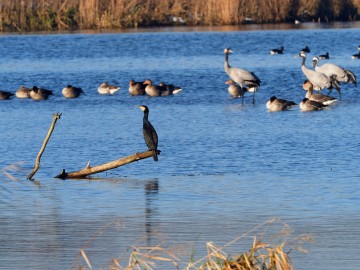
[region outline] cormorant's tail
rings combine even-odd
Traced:
[[[157,150],[152,150],[153,154],[153,157],[154,161],[158,161],[158,154]]]

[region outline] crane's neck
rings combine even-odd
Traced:
[[[302,56],[302,66],[305,66],[305,63],[306,57]]]
[[[313,61],[313,67],[314,69],[318,66],[318,62],[317,61]]]
[[[229,74],[230,70],[230,66],[228,60],[229,56],[228,58],[229,54],[227,53],[225,53],[225,57],[224,66],[225,71]]]

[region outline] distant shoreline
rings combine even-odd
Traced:
[[[91,29],[75,30],[39,31],[17,32],[12,31],[8,32],[0,32],[0,35],[37,34],[70,34],[74,33],[93,34],[106,34],[119,33],[164,32],[210,32],[253,31],[289,30],[324,29],[360,28],[360,21],[356,21],[354,22],[331,22],[327,23],[307,22],[299,24],[289,23],[254,24],[236,25],[208,26],[164,26],[146,27],[111,29]]]
[[[148,0],[91,0],[73,0],[55,1],[37,0],[25,1],[1,0],[0,9],[0,32],[16,32],[20,33],[38,31],[73,31],[93,29],[104,29],[119,30],[160,27],[171,27],[182,26],[186,27],[209,26],[223,26],[227,25],[238,26],[265,24],[316,22],[320,23],[343,22],[354,22],[360,20],[360,0],[336,1],[320,1],[306,0],[298,1],[278,0],[256,1],[222,0],[197,1],[189,0],[158,1]]]

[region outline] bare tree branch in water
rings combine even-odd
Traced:
[[[50,128],[45,138],[41,148],[36,158],[35,164],[33,169],[31,173],[28,175],[27,179],[32,180],[32,178],[40,167],[40,160],[43,153],[49,140],[52,133],[55,127],[57,120],[59,120],[61,116],[62,115],[57,113],[53,115],[53,120],[51,124]]]
[[[59,175],[55,176],[55,178],[66,179],[77,179],[84,178],[90,175],[102,172],[116,168],[130,163],[151,157],[153,157],[153,153],[150,149],[148,151],[140,153],[136,153],[129,156],[125,157],[100,165],[92,167],[90,166],[90,162],[82,169],[77,171],[66,173],[64,169],[63,170]],[[158,154],[160,154],[160,152],[158,149]]]

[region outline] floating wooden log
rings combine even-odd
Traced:
[[[147,150],[149,151],[138,153],[136,153],[132,155],[115,160],[104,164],[91,167],[89,161],[87,164],[84,168],[78,171],[71,172],[67,173],[63,168],[62,172],[58,175],[54,177],[56,178],[65,179],[80,179],[88,177],[90,175],[102,172],[116,168],[133,162],[151,157],[153,157],[153,153],[151,150]],[[158,149],[158,154],[160,154],[160,152]]]

